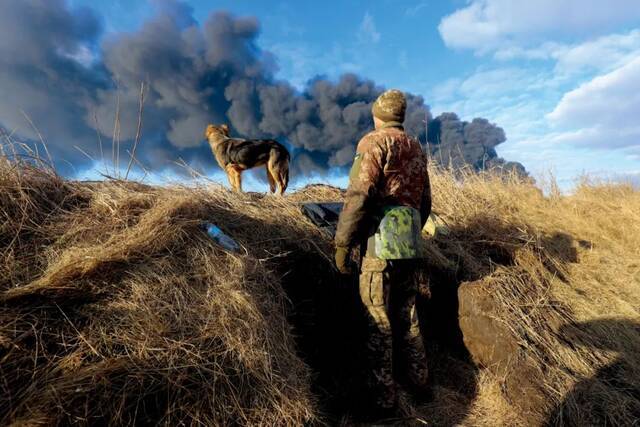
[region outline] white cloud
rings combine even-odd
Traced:
[[[637,22],[640,17],[640,2],[636,0],[546,0],[524,1],[502,0],[471,0],[469,5],[443,18],[438,28],[445,43],[448,47],[473,49],[480,53],[485,53],[500,47],[507,47],[517,42],[537,36],[553,34],[580,35],[588,31],[596,32],[610,30],[613,26]]]
[[[635,29],[626,34],[613,34],[601,37],[597,39],[580,44],[555,49],[554,56],[557,60],[556,71],[563,73],[573,73],[582,71],[597,70],[612,70],[621,66],[629,62],[636,57],[640,57],[640,30]]]
[[[464,79],[451,79],[443,83],[442,88],[434,92],[436,107],[444,105],[450,110],[457,111],[466,116],[475,115],[486,117],[504,127],[510,141],[521,147],[544,146],[585,147],[604,149],[624,149],[627,155],[637,159],[640,154],[640,37],[640,29],[620,34],[611,34],[571,45],[548,41],[533,49],[513,46],[497,50],[493,58],[502,59],[513,58],[546,59],[553,62],[480,69]]]
[[[638,169],[640,158],[640,123],[634,118],[640,115],[638,82],[640,70],[636,69],[639,58],[613,71],[605,74],[569,92],[557,84],[553,68],[498,67],[478,70],[465,78],[452,78],[437,87],[431,95],[435,113],[454,111],[467,121],[478,116],[487,118],[505,129],[508,141],[498,147],[498,153],[508,159],[522,162],[533,174],[542,174],[553,169],[567,190],[575,183],[574,178],[583,173],[595,176],[608,176],[612,173]],[[618,98],[627,91],[631,92],[624,101]]]
[[[408,16],[412,17],[417,15],[417,14],[428,6],[428,2],[426,1],[421,1],[415,5],[410,7],[405,10],[405,15]]]
[[[557,169],[558,177],[569,187],[578,174],[586,172],[596,177],[638,170],[640,161],[640,22],[640,0],[546,0],[524,1],[502,0],[468,0],[466,5],[442,20],[439,29],[447,47],[469,49],[486,60],[475,72],[465,77],[452,77],[433,90],[431,96],[436,112],[455,111],[468,120],[475,116],[485,117],[504,128],[509,140],[497,150],[505,158],[522,162],[532,172]]]
[[[366,12],[360,25],[358,32],[358,40],[363,43],[377,43],[381,40],[381,35],[377,28],[374,20],[372,15],[368,12]]]
[[[537,47],[532,48],[517,46],[499,47],[494,54],[494,58],[501,61],[518,59],[539,60],[551,60],[556,62],[555,70],[558,75],[566,77],[580,73],[596,71],[610,71],[624,65],[634,58],[640,56],[640,30],[636,29],[627,33],[617,34],[611,34],[583,42],[572,44],[565,44],[554,42],[546,42]]]
[[[585,144],[602,148],[633,147],[640,147],[640,56],[628,63],[609,73],[599,76],[571,91],[565,94],[552,112],[547,115],[547,119],[558,128],[570,129],[554,138],[560,143]]]
[[[507,46],[497,47],[494,54],[494,58],[501,61],[506,61],[516,59],[539,60],[549,60],[555,58],[558,51],[562,49],[566,49],[566,46],[555,42],[546,42],[537,47],[524,47],[511,44]]]

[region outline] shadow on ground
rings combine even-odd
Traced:
[[[564,325],[559,332],[568,348],[583,347],[589,350],[603,350],[614,353],[613,360],[598,369],[593,376],[579,381],[564,397],[561,402],[550,412],[546,425],[551,426],[619,425],[629,425],[629,420],[636,420],[635,425],[640,425],[640,369],[637,365],[637,358],[640,353],[640,323],[625,319],[610,318]]]

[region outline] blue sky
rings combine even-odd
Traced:
[[[202,21],[213,11],[226,10],[240,16],[256,16],[261,23],[260,48],[274,54],[279,69],[277,76],[301,88],[307,80],[317,75],[336,77],[345,72],[355,72],[387,87],[394,87],[423,95],[435,114],[451,110],[467,120],[477,116],[487,118],[505,129],[508,141],[498,147],[498,154],[509,160],[521,161],[536,177],[553,172],[566,189],[583,173],[602,178],[640,175],[640,0],[538,0],[534,2],[506,0],[374,1],[290,1],[270,2],[241,0],[189,1],[197,20]],[[153,12],[153,2],[138,0],[99,2],[84,0],[72,0],[72,5],[85,5],[98,10],[103,17],[106,32],[135,30]]]

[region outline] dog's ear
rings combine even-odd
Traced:
[[[215,131],[215,127],[213,124],[209,124],[206,128],[204,134],[205,138],[207,138],[208,140],[209,135]]]
[[[220,127],[223,132],[226,136],[229,136],[229,126],[226,124],[222,124]]]

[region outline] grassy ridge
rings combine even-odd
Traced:
[[[295,425],[306,423],[348,421],[353,372],[359,369],[348,346],[357,333],[352,294],[332,268],[331,240],[301,215],[297,203],[307,200],[339,200],[341,192],[325,187],[310,187],[283,198],[251,194],[237,195],[215,185],[156,187],[121,181],[87,184],[65,181],[47,169],[2,159],[0,166],[0,423],[25,422],[44,425],[89,424],[103,419],[109,423]],[[408,419],[421,419],[441,425],[631,424],[640,417],[640,192],[624,185],[581,185],[572,196],[545,196],[530,183],[487,175],[460,176],[432,170],[434,208],[448,224],[452,233],[426,242],[433,296],[465,288],[491,298],[491,310],[485,313],[488,336],[500,330],[515,347],[507,363],[489,364],[461,321],[468,359],[447,344],[449,330],[428,300],[421,309],[428,342],[434,401],[417,407],[403,396],[403,410]],[[238,255],[224,252],[198,226],[203,221],[216,222],[244,247]]]

